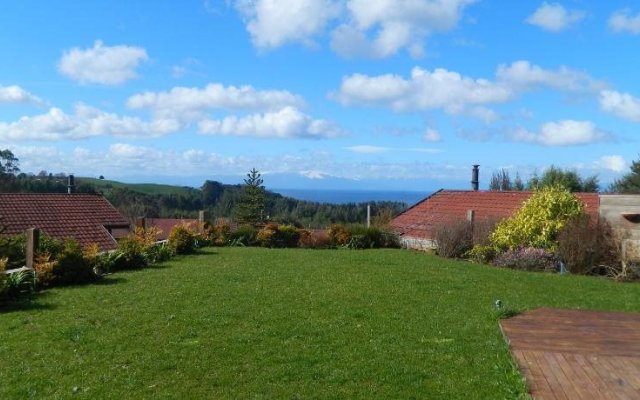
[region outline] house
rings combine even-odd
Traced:
[[[115,249],[117,245],[112,233],[115,230],[129,230],[129,223],[103,196],[88,194],[62,194],[0,193],[0,225],[5,227],[5,235],[19,234],[30,228],[39,228],[44,234],[56,239],[63,240],[72,237],[83,247],[96,243],[102,251]]]
[[[474,222],[487,221],[497,221],[513,215],[534,192],[504,191],[454,190],[439,190],[416,204],[394,218],[391,223],[392,229],[399,234],[404,247],[423,250],[435,248],[435,231],[439,226],[455,221],[466,220]],[[586,212],[596,219],[599,217],[600,197],[597,193],[574,193],[584,203]]]

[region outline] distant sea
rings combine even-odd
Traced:
[[[339,204],[352,203],[362,203],[372,201],[392,201],[403,202],[410,206],[427,197],[431,192],[393,191],[346,190],[324,190],[302,189],[271,189],[271,191],[300,200],[304,200],[325,203]]]

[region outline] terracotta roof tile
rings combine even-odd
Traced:
[[[465,219],[469,210],[474,210],[475,221],[503,219],[510,216],[531,196],[533,192],[499,191],[474,191],[452,190],[440,190],[410,208],[393,219],[391,224],[394,231],[403,236],[425,239],[433,239],[435,227],[448,221]],[[598,193],[574,193],[584,202],[587,212],[593,217],[598,218],[599,197]]]
[[[0,212],[1,224],[7,227],[6,234],[15,234],[20,233],[29,228],[39,228],[47,235],[57,239],[74,238],[83,246],[95,243],[99,245],[102,251],[116,248],[116,242],[107,230],[118,227],[123,228],[128,226],[129,222],[102,196],[87,194],[28,194],[0,193]]]

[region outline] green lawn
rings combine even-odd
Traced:
[[[199,255],[177,259],[161,267],[111,275],[104,284],[47,290],[32,304],[0,312],[0,399],[45,398],[231,398],[363,398],[493,399],[518,397],[526,389],[513,364],[497,323],[494,302],[499,297],[508,309],[524,310],[541,306],[632,311],[640,311],[640,284],[620,284],[601,279],[525,273],[439,259],[429,255],[399,250],[276,250],[253,248],[206,249]]]

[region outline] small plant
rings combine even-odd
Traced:
[[[5,296],[11,299],[16,299],[23,296],[31,294],[34,290],[34,275],[32,270],[21,269],[5,275]]]
[[[230,232],[227,236],[227,240],[226,244],[230,246],[252,246],[257,243],[256,239],[258,231],[252,226],[248,225],[242,225],[237,230]]]
[[[496,256],[492,263],[496,266],[529,271],[537,271],[552,272],[556,271],[557,259],[554,254],[546,250],[528,247],[519,248],[508,250],[503,253]]]
[[[41,253],[36,256],[34,263],[34,267],[36,275],[37,281],[37,285],[41,287],[45,287],[52,286],[55,281],[55,276],[54,271],[57,265],[57,261],[53,260],[49,253]]]
[[[449,258],[462,258],[468,251],[472,249],[473,243],[473,235],[472,226],[467,220],[451,220],[443,223],[435,227],[434,234],[437,244],[436,252],[439,256]]]

